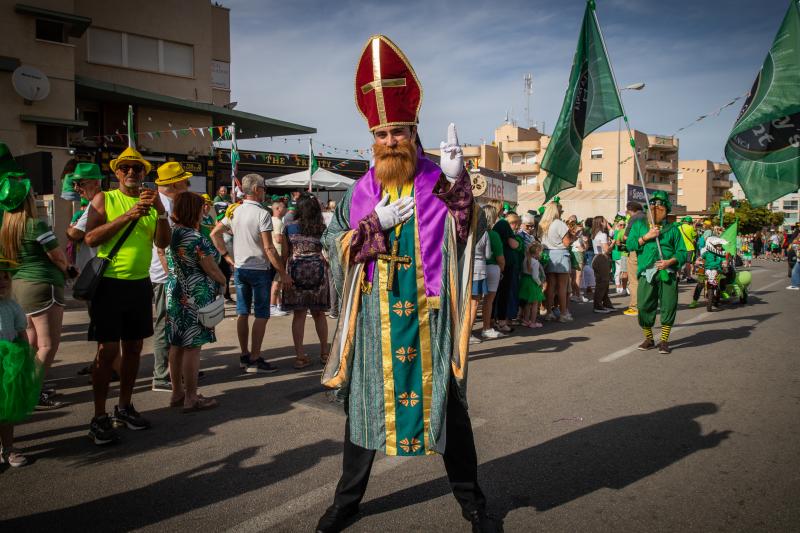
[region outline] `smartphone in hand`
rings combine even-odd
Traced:
[[[140,187],[144,190],[157,191],[157,187],[155,183],[153,182],[143,182]]]

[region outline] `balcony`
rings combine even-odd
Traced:
[[[540,140],[533,140],[529,141],[502,141],[502,151],[505,153],[532,152],[538,153],[540,150]]]
[[[648,190],[659,190],[664,191],[671,194],[674,192],[672,183],[664,182],[654,182],[647,180],[646,185]]]
[[[677,140],[673,137],[669,136],[653,135],[648,135],[648,149],[673,150],[678,150],[678,144]]]
[[[731,173],[731,166],[725,163],[713,163],[713,167],[714,171],[727,174]]]
[[[517,175],[522,174],[537,174],[541,171],[539,163],[523,163],[513,164],[509,162],[503,161],[501,171]]]
[[[648,159],[645,163],[646,169],[650,170],[668,172],[677,172],[677,161],[672,161],[652,160]]]
[[[712,181],[712,185],[713,187],[729,189],[732,185],[729,179],[713,179]]]

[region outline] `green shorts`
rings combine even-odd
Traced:
[[[64,291],[64,287],[42,282],[38,282],[22,279],[13,279],[12,284],[12,291],[13,297],[21,307],[23,311],[26,315],[36,314],[45,311],[54,305],[65,306]]]

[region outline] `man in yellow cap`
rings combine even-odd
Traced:
[[[119,189],[96,194],[91,202],[85,238],[86,245],[98,248],[98,257],[108,257],[122,238],[126,236],[103,273],[91,302],[90,315],[90,334],[98,343],[98,352],[92,380],[93,386],[95,415],[90,424],[89,437],[98,445],[110,444],[118,438],[114,425],[123,425],[135,430],[147,429],[151,424],[137,412],[132,403],[132,393],[138,371],[143,339],[153,335],[152,302],[152,287],[149,275],[153,244],[164,249],[170,242],[170,229],[165,208],[157,191],[142,188],[142,184],[152,167],[134,148],[129,147],[109,164],[119,182]],[[119,403],[114,410],[114,422],[106,413],[106,402],[113,361],[122,350]]]
[[[168,361],[169,345],[167,341],[165,329],[166,323],[166,297],[165,286],[168,270],[165,252],[165,248],[159,248],[154,245],[149,274],[153,289],[153,300],[155,308],[155,317],[153,347],[154,359],[152,391],[172,392],[169,374]],[[159,196],[169,220],[172,210],[173,201],[178,194],[188,190],[192,173],[185,171],[181,163],[173,161],[165,163],[158,167],[157,172],[158,176],[155,182],[158,187]]]

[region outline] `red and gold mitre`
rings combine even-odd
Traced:
[[[375,35],[368,40],[361,54],[355,77],[355,98],[358,109],[367,122],[370,132],[382,127],[401,125],[416,125],[418,121],[418,114],[422,98],[422,89],[418,79],[409,61],[400,49],[384,35]]]

